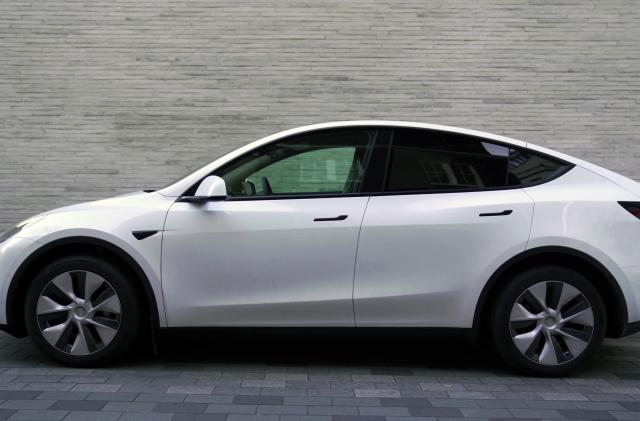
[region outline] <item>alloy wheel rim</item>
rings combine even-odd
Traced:
[[[558,281],[546,281],[535,284],[528,288],[521,294],[512,307],[509,319],[510,333],[514,344],[520,353],[530,360],[541,365],[555,366],[568,363],[581,355],[590,343],[593,336],[594,324],[593,308],[582,292],[569,283]]]
[[[52,346],[65,353],[78,356],[93,354],[108,345],[114,338],[119,331],[122,312],[120,300],[116,292],[106,279],[92,272],[79,270],[64,272],[51,280],[46,284],[39,296],[36,307],[36,313],[38,325],[43,338]]]

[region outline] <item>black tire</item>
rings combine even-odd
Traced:
[[[558,266],[544,266],[527,270],[513,277],[500,293],[493,311],[491,322],[491,332],[497,352],[508,365],[529,375],[549,377],[566,375],[589,359],[601,345],[604,337],[607,324],[605,307],[599,293],[590,281],[583,275],[573,270]],[[558,365],[548,365],[537,362],[520,352],[516,346],[512,337],[512,323],[510,319],[512,309],[515,304],[529,288],[542,282],[562,282],[576,288],[586,299],[591,306],[593,314],[593,328],[589,330],[590,338],[586,347],[578,356],[569,355],[574,359],[564,361],[557,357]]]
[[[64,364],[72,366],[83,367],[103,365],[119,357],[127,351],[138,334],[140,324],[139,303],[132,282],[118,266],[105,259],[91,256],[76,255],[59,259],[49,264],[36,275],[28,289],[25,302],[25,321],[28,332],[34,343],[40,350],[53,359]],[[57,348],[48,342],[41,332],[36,312],[38,300],[45,287],[57,276],[72,271],[83,271],[90,272],[104,278],[116,293],[119,300],[121,310],[117,332],[111,341],[101,348],[87,355],[73,355]]]

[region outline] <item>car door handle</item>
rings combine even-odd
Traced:
[[[513,210],[503,210],[505,211],[494,213],[482,213],[478,216],[482,217],[501,216],[507,216],[512,214],[513,212]]]
[[[321,222],[338,221],[342,221],[347,219],[348,215],[341,215],[336,217],[322,218],[316,218],[315,217],[314,222]]]

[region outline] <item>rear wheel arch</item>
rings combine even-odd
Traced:
[[[159,316],[157,304],[153,290],[145,273],[133,257],[119,247],[109,242],[92,237],[70,237],[51,242],[43,246],[30,255],[20,266],[12,278],[7,294],[6,307],[7,326],[6,331],[18,337],[22,337],[27,335],[23,311],[23,304],[30,284],[29,280],[46,264],[59,258],[71,255],[88,255],[103,258],[117,265],[135,280],[134,287],[144,309],[148,314],[147,318],[154,329],[159,327]]]
[[[602,297],[607,315],[607,322],[606,337],[619,337],[625,334],[625,327],[628,321],[628,310],[624,296],[615,278],[608,269],[596,259],[586,253],[566,247],[553,247],[542,247],[528,250],[512,258],[505,263],[496,271],[485,285],[481,293],[476,306],[473,323],[473,332],[478,340],[489,337],[488,332],[492,308],[497,300],[500,289],[505,284],[516,274],[530,267],[545,265],[554,265],[572,269],[582,274],[591,281]]]

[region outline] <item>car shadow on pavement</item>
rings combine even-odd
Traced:
[[[482,373],[487,375],[512,376],[519,374],[506,366],[489,346],[476,345],[469,337],[459,333],[413,329],[217,329],[196,330],[191,329],[167,332],[156,336],[156,353],[147,337],[142,336],[131,351],[118,360],[109,364],[104,368],[116,370],[193,369],[197,370],[219,367],[242,370],[248,367],[272,367],[277,370],[299,368],[322,371],[328,368],[340,371],[362,370],[377,374],[399,375],[445,373],[466,376]],[[636,351],[640,348],[640,334],[621,339],[607,340],[599,353],[571,376],[586,377],[609,376],[613,373],[640,379],[640,361]],[[62,367],[36,349],[29,338],[15,338],[0,332],[0,367]],[[620,374],[630,370],[631,374]]]
[[[475,345],[472,339],[464,333],[444,331],[428,331],[412,329],[220,329],[175,331],[162,334],[157,337],[157,362],[169,364],[174,363],[213,364],[219,363],[238,364],[282,365],[355,366],[379,367],[378,371],[384,372],[386,367],[393,367],[392,371],[400,374],[403,367],[434,369],[462,369],[479,370],[504,368],[502,363],[490,347]],[[139,358],[144,358],[144,354],[132,355],[132,362]]]

